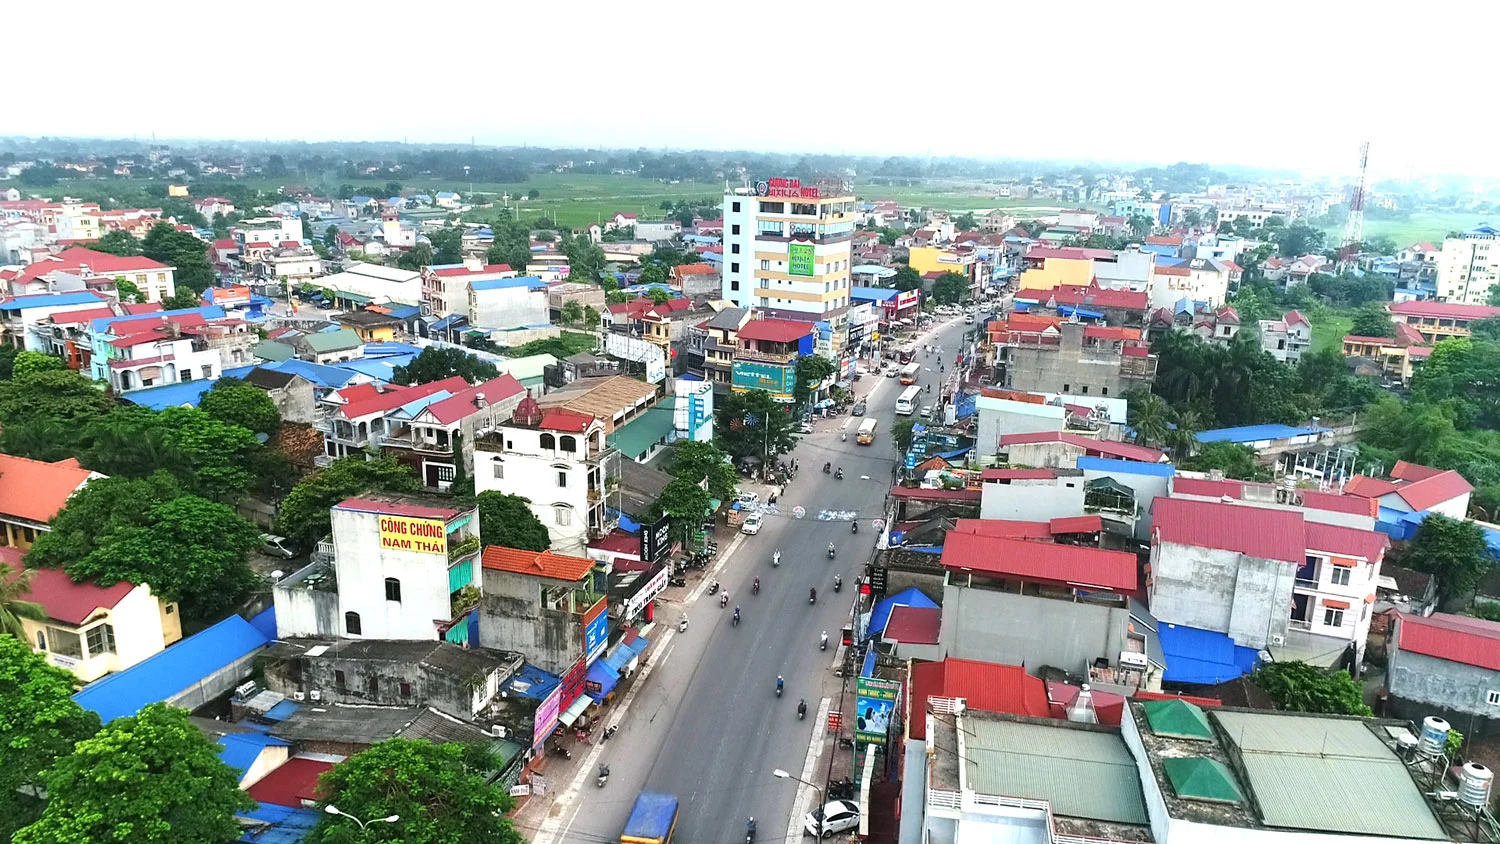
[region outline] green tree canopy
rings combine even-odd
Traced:
[[[486,544],[533,551],[546,551],[550,546],[550,537],[546,528],[529,508],[530,500],[521,496],[507,494],[496,491],[487,491],[478,494],[475,499],[479,514],[481,539]]]
[[[13,377],[26,377],[36,373],[61,371],[68,368],[61,359],[52,355],[34,351],[21,351],[15,356],[12,366]]]
[[[1406,546],[1401,555],[1402,562],[1409,567],[1433,574],[1438,580],[1439,591],[1444,598],[1457,598],[1469,595],[1495,564],[1494,558],[1490,556],[1484,530],[1473,522],[1452,519],[1433,513],[1425,518],[1413,538]]]
[[[702,522],[712,506],[709,493],[700,486],[699,482],[685,476],[678,476],[669,482],[650,509],[647,523],[657,522],[663,515],[670,518],[674,531],[683,536]]]
[[[563,306],[560,314],[563,322],[568,325],[577,327],[584,318],[584,309],[577,299],[570,299]]]
[[[891,425],[891,433],[893,445],[899,454],[904,455],[910,450],[913,434],[913,429],[918,420],[914,417],[907,416],[898,419]]]
[[[896,273],[891,280],[891,286],[898,291],[905,292],[912,290],[920,290],[924,288],[924,283],[920,273],[909,266],[903,265],[896,268]]]
[[[420,483],[410,469],[388,456],[368,460],[362,455],[352,455],[334,461],[328,466],[305,478],[294,486],[283,501],[278,520],[279,533],[299,540],[309,546],[328,534],[331,528],[329,509],[343,500],[371,491],[396,492],[413,492],[420,489]]]
[[[238,426],[257,433],[273,434],[282,422],[275,403],[267,392],[240,379],[226,377],[216,381],[211,389],[200,399],[199,408],[210,417],[226,424]]]
[[[1361,686],[1345,672],[1320,668],[1301,662],[1275,662],[1261,664],[1251,676],[1252,682],[1268,694],[1279,709],[1301,712],[1369,717],[1374,713],[1363,703]]]
[[[462,377],[472,385],[498,377],[498,369],[492,364],[457,348],[426,347],[408,365],[395,367],[393,377],[394,383],[406,385],[429,383],[457,375]]]
[[[957,304],[966,297],[970,289],[969,279],[958,273],[946,272],[934,281],[932,289],[932,296],[939,304]]]
[[[974,212],[965,212],[959,216],[955,222],[956,227],[963,231],[972,231],[977,230],[979,226]]]
[[[742,393],[730,393],[717,402],[715,440],[727,453],[736,458],[781,454],[791,449],[795,443],[790,406],[776,402],[769,393],[761,390],[752,390]]]
[[[23,640],[27,639],[22,620],[44,621],[48,618],[45,608],[40,604],[29,599],[30,582],[35,570],[26,569],[18,571],[7,563],[0,563],[0,638],[7,635]]]
[[[414,247],[397,257],[397,266],[403,269],[415,271],[438,263],[433,247],[425,243],[417,243]]]
[[[1284,257],[1296,257],[1319,252],[1323,249],[1326,233],[1320,229],[1303,223],[1297,223],[1279,228],[1272,227],[1268,219],[1267,224],[1270,239],[1276,243],[1280,255]]]
[[[13,368],[15,360],[18,356],[21,350],[13,346],[7,345],[0,345],[0,381],[7,380],[13,377]]]
[[[698,482],[706,480],[710,496],[725,502],[735,497],[739,478],[725,453],[715,442],[681,441],[673,446],[670,453],[670,472],[675,476],[686,477]]]
[[[1491,429],[1500,429],[1500,344],[1463,338],[1444,340],[1437,343],[1427,361],[1417,371],[1412,380],[1412,390],[1419,399],[1434,403],[1451,401],[1456,411],[1458,424],[1462,427],[1478,426]]]
[[[218,420],[199,408],[171,407],[159,412],[137,406],[118,407],[85,427],[89,465],[106,474],[142,477],[162,468],[174,474],[186,490],[217,500],[236,501],[244,496],[253,481],[249,462],[261,447],[253,431]]]
[[[215,275],[208,260],[208,245],[191,233],[178,231],[171,223],[161,222],[155,225],[141,242],[142,255],[174,268],[174,285],[179,291],[185,288],[199,295],[214,283]]]
[[[1361,336],[1395,338],[1395,328],[1389,314],[1382,305],[1375,304],[1363,306],[1354,315],[1350,333]]]
[[[122,230],[113,230],[103,234],[90,248],[96,251],[124,257],[138,256],[142,254],[141,242],[130,233]]]
[[[447,226],[432,232],[428,235],[434,254],[434,264],[455,264],[463,262],[462,243],[464,229],[460,226]]]
[[[109,412],[116,404],[94,383],[72,370],[45,370],[0,381],[0,451],[39,460],[53,461],[79,455],[85,426],[90,421]]]
[[[15,844],[98,844],[102,842],[141,842],[145,844],[216,844],[239,839],[240,831],[234,812],[253,809],[257,803],[238,787],[239,775],[219,758],[216,744],[188,721],[186,710],[155,702],[136,715],[116,719],[76,745],[73,754],[60,758],[45,778],[49,799],[40,819],[16,833]]]
[[[654,287],[649,292],[648,296],[653,303],[659,305],[666,303],[672,298],[670,293],[665,289],[658,287]]]
[[[377,744],[343,762],[320,778],[320,789],[327,802],[337,806],[341,811],[360,819],[397,816],[400,820],[389,824],[371,824],[365,832],[348,818],[322,813],[318,823],[305,840],[309,844],[371,844],[375,842],[399,842],[403,844],[523,844],[523,838],[503,816],[514,804],[504,788],[487,782],[482,772],[496,764],[482,747],[395,738]]]
[[[834,372],[834,364],[822,355],[808,355],[799,358],[795,368],[794,400],[797,406],[805,409],[811,398],[813,387],[831,376]]]
[[[1271,477],[1270,472],[1256,462],[1256,451],[1250,447],[1234,443],[1224,442],[1211,442],[1202,445],[1194,456],[1179,463],[1180,467],[1193,471],[1206,472],[1214,470],[1220,470],[1226,478],[1249,481],[1269,481]]]
[[[70,699],[79,684],[74,674],[51,664],[45,654],[33,652],[26,640],[0,634],[0,747],[6,764],[0,766],[0,839],[9,840],[16,830],[34,821],[41,814],[41,801],[31,796],[44,788],[44,775],[56,762],[73,752],[74,744],[95,734],[100,729],[100,718]]]

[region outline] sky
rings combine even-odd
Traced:
[[[123,18],[119,3],[18,1],[6,10],[6,28],[29,36],[6,41],[6,65],[47,92],[24,110],[0,106],[0,134],[270,140],[369,140],[510,145],[738,149],[818,153],[1236,164],[1332,175],[1353,173],[1361,141],[1371,141],[1371,178],[1402,178],[1429,172],[1500,176],[1491,42],[1500,4],[1430,0],[1421,4],[1262,0],[1252,3],[1158,2],[827,2],[468,2],[311,2],[283,7],[155,0],[129,7],[140,19]],[[157,76],[132,69],[137,60],[154,64]]]

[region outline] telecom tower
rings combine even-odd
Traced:
[[[1349,205],[1349,214],[1340,247],[1340,263],[1346,262],[1360,248],[1363,232],[1368,153],[1370,144],[1367,140],[1360,148],[1359,175]]]

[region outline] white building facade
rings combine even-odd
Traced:
[[[1437,294],[1441,301],[1477,305],[1487,305],[1490,290],[1500,276],[1500,230],[1484,224],[1457,237],[1449,237],[1444,240],[1439,263]]]

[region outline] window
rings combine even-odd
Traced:
[[[36,634],[36,648],[43,651],[47,651],[46,636],[45,631],[38,630]]]
[[[202,378],[209,379],[213,377],[213,372],[212,365],[202,365],[201,370]]]
[[[741,234],[741,226],[738,224],[732,224],[732,234],[737,235]]]
[[[731,254],[740,254],[740,244],[736,243],[731,245]]]
[[[1087,395],[1089,391],[1089,388],[1086,384],[1081,387],[1081,394]]]
[[[86,638],[89,656],[107,653],[116,653],[116,645],[112,624],[104,623],[95,626],[86,631]]]
[[[1486,703],[1490,705],[1500,706],[1500,691],[1492,690],[1488,690],[1486,693]]]
[[[542,449],[552,450],[556,450],[556,440],[553,434],[547,433],[540,434],[539,442]]]
[[[558,526],[563,527],[570,526],[571,522],[571,508],[565,505],[556,505],[554,508],[554,514],[555,522]]]
[[[384,582],[385,584],[385,596],[387,601],[401,602],[401,585],[399,579],[387,577]]]
[[[1070,392],[1070,385],[1064,383],[1062,393],[1066,394]]]
[[[1101,395],[1106,396],[1108,395],[1108,388],[1106,387],[1102,387],[1101,390]]]
[[[377,697],[379,693],[378,677],[372,676],[368,678],[368,692],[370,697],[373,698]]]
[[[731,207],[733,212],[740,212],[741,208],[741,203],[737,201],[731,203]]]
[[[740,272],[740,264],[737,262],[731,262],[731,272],[737,273]]]
[[[731,291],[740,291],[740,284],[739,280],[731,280]]]
[[[1335,565],[1331,566],[1330,581],[1332,585],[1347,586],[1350,582],[1352,569],[1348,567]]]
[[[175,603],[170,603],[165,605],[165,614],[170,615],[174,614],[176,607]]]
[[[577,439],[570,435],[564,435],[559,438],[560,448],[565,451],[572,452],[577,452]]]
[[[49,650],[51,653],[76,659],[82,659],[83,655],[80,638],[75,632],[48,626],[47,631],[51,646]]]
[[[401,696],[403,700],[409,700],[411,696],[411,686],[409,682],[401,681],[399,687]]]
[[[341,694],[347,692],[346,677],[345,672],[341,670],[335,670],[335,682],[337,691]]]
[[[358,613],[353,611],[345,612],[345,620],[346,634],[351,635],[362,635],[361,619]]]
[[[557,488],[567,488],[567,470],[559,470],[557,473]]]
[[[1343,623],[1343,609],[1325,608],[1324,625],[1331,627],[1341,627]]]
[[[760,262],[760,269],[764,271],[770,270],[770,261],[766,259],[762,259]]]

